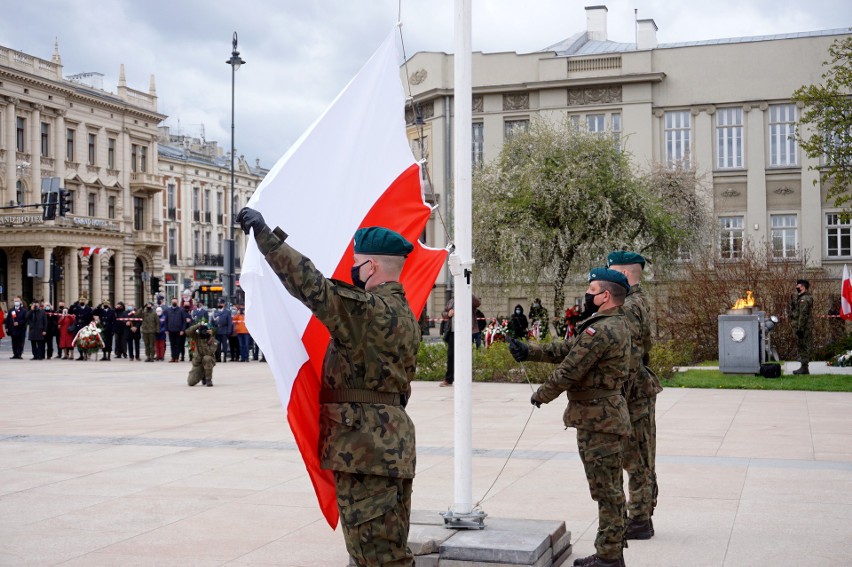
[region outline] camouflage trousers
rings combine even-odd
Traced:
[[[214,360],[212,356],[205,356],[200,361],[197,357],[192,360],[192,367],[189,373],[187,381],[189,386],[194,386],[200,382],[201,382],[203,377],[208,380],[212,380],[212,373],[214,364]]]
[[[657,499],[657,485],[655,469],[656,437],[655,410],[655,398],[646,398],[640,402],[647,404],[649,410],[644,416],[632,422],[632,432],[629,436],[625,445],[624,458],[624,468],[628,473],[628,481],[629,499],[627,507],[628,514],[631,519],[648,520],[653,514]]]
[[[145,347],[146,360],[155,358],[155,351],[156,333],[143,333],[143,339]]]
[[[806,331],[802,338],[797,338],[797,349],[799,362],[803,364],[808,364],[811,360],[811,351],[812,333]]]
[[[413,479],[405,479],[334,471],[338,507],[347,549],[351,557],[359,567],[381,566],[410,567],[414,565],[414,557],[407,544],[409,531]]]
[[[597,556],[609,560],[613,560],[622,556],[622,550],[626,545],[624,539],[626,524],[625,495],[623,488],[623,449],[627,439],[621,435],[578,429],[577,434],[578,450],[583,463],[592,499],[598,503],[599,522],[595,545]]]

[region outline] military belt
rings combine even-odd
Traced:
[[[320,391],[320,403],[365,403],[404,406],[406,399],[405,394],[398,394],[361,389],[336,389],[332,390],[326,389]]]
[[[622,394],[621,390],[611,390],[593,389],[595,390],[575,391],[567,391],[566,393],[569,400],[574,401],[585,401],[609,397]]]

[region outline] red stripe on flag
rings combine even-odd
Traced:
[[[413,164],[398,177],[376,202],[358,227],[381,226],[397,231],[416,246],[409,256],[400,279],[413,313],[418,316],[426,302],[447,254],[446,250],[429,250],[417,243],[430,215],[430,209],[422,201],[419,165]],[[289,423],[315,489],[322,512],[332,529],[337,525],[338,513],[332,472],[319,468],[319,391],[321,384],[321,367],[330,337],[328,330],[313,316],[305,329],[302,340],[310,358],[302,367],[296,377],[287,410]],[[350,269],[353,262],[354,240],[351,240],[331,277],[351,283]]]
[[[852,283],[849,279],[845,279],[842,283],[842,290],[841,295],[848,305],[852,305]],[[841,309],[841,317],[846,320],[852,320],[852,311],[847,312]]]

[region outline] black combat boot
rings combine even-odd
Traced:
[[[802,363],[799,369],[796,370],[792,372],[792,374],[797,375],[807,375],[811,374],[809,372],[808,363]]]
[[[623,557],[623,555],[616,559],[608,560],[600,557],[595,554],[584,558],[577,559],[573,562],[574,567],[625,567],[625,563]]]
[[[651,519],[643,520],[631,519],[627,527],[625,535],[625,539],[630,540],[647,540],[652,538],[655,533]]]
[[[207,387],[211,387],[213,386],[212,377],[207,379],[206,380],[206,385]]]

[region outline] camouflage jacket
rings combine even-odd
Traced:
[[[151,309],[143,309],[142,316],[141,333],[158,333],[160,324],[159,321],[159,316]]]
[[[256,238],[258,247],[289,293],[309,308],[328,329],[331,337],[323,363],[321,385],[322,390],[356,389],[410,395],[421,335],[417,320],[409,307],[402,285],[397,282],[385,282],[369,292],[340,281],[325,278],[310,260],[284,242],[278,234],[267,227]],[[415,471],[415,431],[413,423],[402,406],[370,403],[346,403],[321,403],[320,416],[320,458],[322,468],[345,472],[405,478],[413,478]]]
[[[809,291],[805,291],[791,302],[791,321],[795,331],[801,331],[807,334],[813,332],[813,319],[812,315],[813,309],[813,297]]]
[[[630,330],[632,343],[631,352],[630,377],[625,385],[625,393],[632,422],[648,414],[649,410],[649,399],[655,398],[658,393],[662,391],[662,387],[656,376],[647,369],[643,362],[643,358],[649,354],[652,345],[650,323],[650,309],[639,284],[634,284],[631,288],[623,306],[628,326]]]
[[[559,366],[536,392],[537,399],[545,404],[554,400],[564,391],[571,393],[586,392],[592,390],[621,390],[628,377],[630,369],[631,337],[623,307],[598,312],[577,327],[577,335],[566,341],[551,343],[540,347],[531,345],[529,351],[529,361],[559,362]],[[631,431],[630,419],[625,398],[620,394],[589,400],[571,400],[562,418],[567,427],[624,435]]]
[[[193,358],[193,365],[197,360],[199,364],[205,356],[209,356],[215,358],[216,351],[218,346],[218,342],[214,334],[210,332],[209,339],[203,340],[198,334],[198,329],[203,326],[207,326],[205,322],[200,322],[189,328],[186,333],[187,337],[195,343],[195,355]]]

